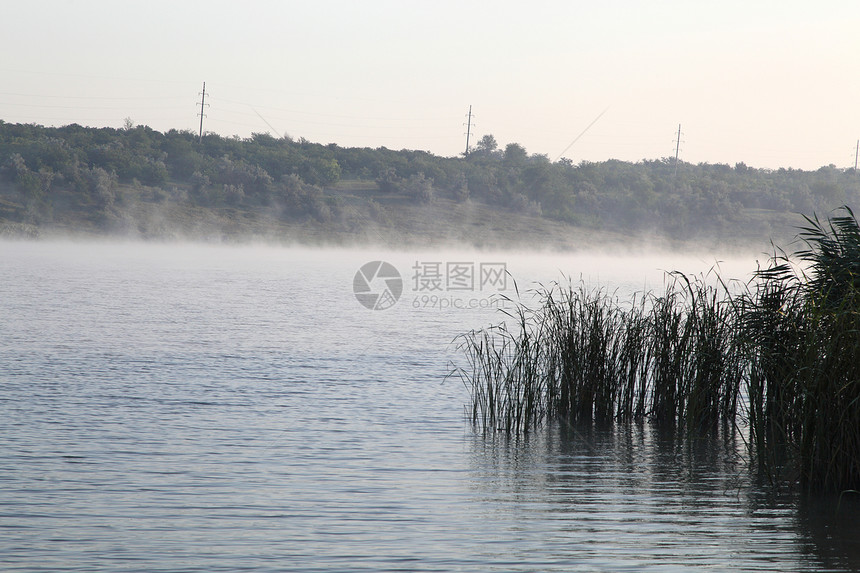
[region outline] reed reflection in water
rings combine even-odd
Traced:
[[[854,570],[860,566],[860,551],[852,540],[859,539],[858,497],[812,496],[772,490],[756,480],[748,470],[743,442],[721,435],[691,440],[650,424],[568,425],[555,423],[523,436],[509,436],[499,433],[473,437],[471,455],[475,470],[473,487],[490,509],[483,515],[498,536],[517,546],[553,553],[571,567],[603,566],[610,569],[655,570],[731,563],[731,570],[806,570],[815,569]],[[528,559],[529,551],[516,558]]]

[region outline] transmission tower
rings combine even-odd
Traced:
[[[470,104],[468,115],[467,114],[468,119],[466,124],[467,128],[466,137],[466,141],[465,156],[468,156],[470,147],[470,135],[472,124],[472,107]]]
[[[203,87],[202,92],[198,93],[201,97],[200,106],[200,111],[198,115],[200,116],[199,141],[202,141],[203,127],[203,122],[206,115],[204,112],[204,107],[210,105],[205,103],[206,92],[205,87],[205,82],[203,82]]]
[[[854,171],[856,172],[858,168],[858,158],[860,158],[860,139],[859,141],[858,139],[857,144],[855,151],[855,156]]]
[[[676,138],[674,142],[675,144],[674,170],[673,177],[677,172],[679,158],[680,146],[682,133],[681,128],[681,124],[679,124]]]

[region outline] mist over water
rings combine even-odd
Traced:
[[[618,292],[619,296],[663,285],[664,269],[706,273],[716,260],[701,256],[514,253],[456,250],[405,251],[127,243],[0,242],[0,568],[11,571],[321,571],[522,571],[714,569],[804,571],[857,569],[857,500],[812,500],[772,493],[749,476],[736,449],[705,442],[685,449],[646,426],[580,432],[553,425],[518,441],[476,435],[463,418],[468,391],[445,376],[457,334],[502,320],[498,294],[515,297],[513,279],[520,290],[568,277]],[[401,297],[387,310],[368,310],[354,295],[356,271],[369,261],[388,261],[402,276]],[[722,261],[723,277],[746,279],[756,264],[753,258]],[[479,273],[501,263],[509,274],[505,284]]]

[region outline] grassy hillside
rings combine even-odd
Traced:
[[[482,248],[526,248],[560,250],[629,247],[633,244],[660,247],[689,247],[767,250],[770,238],[781,244],[789,242],[802,218],[796,214],[760,209],[743,210],[739,215],[736,233],[688,238],[670,238],[658,233],[639,232],[576,225],[473,201],[460,202],[444,197],[429,203],[416,203],[403,195],[382,193],[375,183],[354,180],[341,182],[323,190],[325,197],[338,203],[336,215],[325,221],[310,218],[298,219],[286,217],[276,208],[245,208],[234,206],[202,206],[188,199],[189,190],[180,184],[168,185],[168,190],[140,185],[117,185],[117,199],[108,211],[94,210],[90,203],[77,201],[74,193],[68,190],[55,193],[51,215],[37,223],[27,222],[27,205],[8,192],[0,200],[0,237],[32,238],[64,236],[87,237],[110,236],[156,240],[190,240],[238,242],[260,240],[269,242],[328,245],[371,244],[401,248],[458,244]]]

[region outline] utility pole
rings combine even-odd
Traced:
[[[860,140],[858,140],[855,152],[855,158],[854,171],[856,172],[858,168],[858,157],[860,157]]]
[[[472,123],[472,107],[470,104],[469,108],[466,137],[466,143],[465,156],[468,156],[469,152],[470,144],[470,134]]]
[[[679,154],[681,138],[681,124],[679,124],[676,142],[674,169],[673,178],[677,171],[679,158]]]
[[[199,137],[199,141],[202,141],[203,127],[203,121],[205,116],[204,110],[204,106],[209,105],[205,103],[205,98],[206,94],[205,89],[205,82],[203,82],[203,91],[198,95],[201,95],[200,110],[199,114],[200,118]]]

